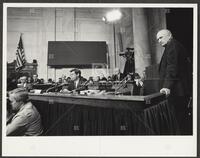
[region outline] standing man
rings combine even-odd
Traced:
[[[161,30],[157,33],[157,39],[159,43],[163,48],[164,46],[164,52],[160,62],[159,68],[160,86],[160,92],[166,94],[166,96],[168,96],[169,105],[175,110],[175,114],[179,125],[180,130],[180,134],[190,134],[191,131],[187,132],[189,125],[187,122],[187,106],[189,99],[192,94],[192,83],[190,83],[190,77],[192,74],[191,70],[189,70],[189,66],[191,63],[185,49],[182,44],[173,38],[172,34],[169,30],[165,29]]]

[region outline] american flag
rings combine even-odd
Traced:
[[[25,65],[26,62],[25,58],[24,47],[23,49],[22,35],[20,35],[20,38],[16,52],[16,68],[15,66],[16,71],[20,71]]]

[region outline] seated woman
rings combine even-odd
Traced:
[[[18,88],[9,92],[9,98],[14,115],[10,121],[11,122],[7,122],[7,128],[6,132],[7,136],[34,136],[41,135],[43,131],[41,123],[41,118],[39,113],[35,107],[32,103],[28,101],[28,93],[26,89],[22,88]]]

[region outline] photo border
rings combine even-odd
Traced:
[[[200,116],[198,115],[197,116],[197,123],[198,121],[197,130],[197,146],[199,147],[199,123],[198,120],[200,120]],[[147,1],[131,1],[131,3],[147,3]],[[199,88],[197,90],[197,104],[198,106],[199,100]],[[199,7],[199,2],[195,1],[190,1],[189,4],[191,3],[195,3],[198,4],[198,9]],[[60,1],[51,1],[49,2],[63,3],[63,1],[59,0]],[[16,1],[3,1],[7,3],[8,2],[13,2],[11,3],[19,2],[19,1],[14,0]],[[180,1],[176,1],[176,3],[186,3],[186,1],[182,1],[178,0]],[[159,2],[162,3],[172,3],[172,1],[165,1],[163,2]],[[199,61],[199,56],[198,51],[199,53],[198,48],[199,50],[198,46],[197,49],[197,57]],[[82,1],[82,3],[91,3],[91,1]],[[117,1],[115,2],[122,3],[129,3],[130,1],[121,2]],[[199,69],[197,69],[197,74],[195,75],[199,76],[200,72],[199,74]],[[197,147],[198,151],[197,156],[200,156],[199,152],[199,148],[198,148]],[[199,10],[198,12],[198,25],[199,23]],[[42,2],[41,1],[37,1],[31,2],[30,0],[30,3],[38,2]],[[26,3],[28,2],[22,1],[20,1],[20,3]],[[197,46],[200,44],[200,42],[197,40]],[[2,11],[3,12],[3,4],[1,5]],[[200,65],[198,61],[197,66],[198,68]],[[152,3],[159,3],[157,0],[157,2],[153,1]],[[2,54],[4,53],[1,53],[1,59],[3,59],[3,58]],[[198,114],[199,114],[199,109],[197,106]],[[197,82],[197,87],[199,87],[199,85],[198,84],[199,82]],[[81,3],[80,1],[76,1],[77,3]],[[197,38],[198,40],[199,36],[199,32],[198,32],[198,36]],[[3,46],[3,42],[1,42],[1,46]],[[3,75],[1,70],[1,72],[1,78]],[[2,106],[0,109],[1,113],[2,111]],[[2,21],[1,26],[3,26],[3,22]],[[2,139],[2,132],[1,134],[1,141]],[[199,78],[197,78],[197,81],[199,81]],[[1,127],[1,133],[2,131],[2,125]],[[1,89],[2,87],[2,82],[1,84]],[[97,1],[98,4],[100,2],[98,1]],[[2,14],[1,18],[2,16],[3,18],[3,13]],[[198,30],[198,28],[197,26],[197,32]],[[1,154],[2,156],[2,152],[1,150]],[[101,2],[102,2],[104,1],[99,1]],[[64,1],[64,3],[65,2],[67,1]],[[3,35],[3,30],[2,32]],[[148,2],[150,2],[149,0]],[[3,27],[1,28],[3,29]],[[78,154],[77,156],[79,156]],[[101,156],[103,156],[102,154]],[[121,156],[123,156],[122,154]],[[3,69],[3,66],[2,67]]]

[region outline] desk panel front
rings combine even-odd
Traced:
[[[55,93],[49,94],[29,94],[29,98],[37,108],[41,115],[44,128],[44,132],[43,135],[50,136],[73,136],[80,135],[78,136],[113,135],[173,135],[178,134],[177,124],[174,115],[168,105],[167,101],[164,95],[157,93],[151,95],[143,96],[126,96],[104,95],[86,96],[74,95]]]

